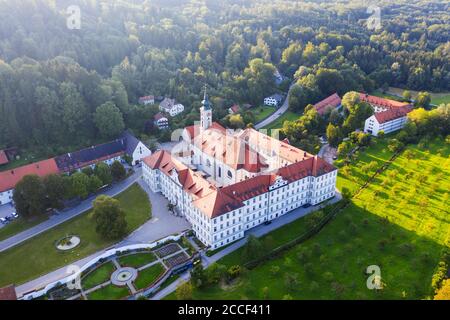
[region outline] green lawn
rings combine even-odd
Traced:
[[[46,220],[47,220],[47,216],[43,216],[41,217],[36,217],[32,219],[28,220],[21,217],[0,229],[0,241],[4,240],[19,233],[37,225]]]
[[[113,263],[111,262],[107,262],[85,276],[82,280],[82,287],[85,291],[96,286],[104,283],[110,280],[112,274],[116,269]]]
[[[437,105],[443,104],[447,104],[450,103],[450,94],[442,94],[434,96],[432,93],[432,99],[431,103]]]
[[[285,121],[292,121],[298,119],[301,115],[294,113],[290,111],[288,111],[285,113],[275,121],[269,125],[264,128],[269,130],[272,129],[280,129],[282,128]]]
[[[450,147],[441,140],[430,144],[428,149],[413,145],[395,161],[391,167],[377,178],[376,182],[362,192],[358,197],[315,237],[289,250],[282,256],[261,265],[243,275],[238,282],[231,285],[218,285],[200,290],[194,290],[194,299],[282,299],[286,294],[295,299],[424,299],[430,294],[431,278],[444,246],[449,246],[450,225],[448,193],[450,189]],[[305,227],[303,218],[270,234],[263,241],[269,243],[268,247],[273,247],[278,242],[283,243],[300,234]],[[366,285],[368,276],[365,271],[371,264],[381,267],[381,275],[385,288],[380,291],[369,290]],[[371,160],[382,162],[391,156],[385,149],[385,143],[381,141],[358,158],[363,163]],[[242,250],[238,250],[218,262],[227,266],[242,264]],[[353,181],[353,171],[347,177],[339,176],[339,185],[359,184],[362,176]],[[287,274],[298,278],[297,283],[291,287],[292,280],[286,280]],[[278,272],[272,272],[274,266],[280,267]],[[263,291],[268,291],[268,296],[264,296]],[[355,173],[361,172],[359,166]],[[168,299],[176,298],[173,294]]]
[[[130,267],[135,268],[137,269],[150,263],[156,260],[156,256],[152,253],[150,252],[146,252],[148,253],[141,253],[133,254],[121,257],[117,259],[119,263],[122,267]]]
[[[128,289],[128,287],[118,287],[111,284],[99,290],[97,290],[91,293],[87,296],[88,300],[118,300],[126,297],[131,294],[130,293]]]
[[[272,114],[277,110],[275,107],[265,106],[260,106],[262,107],[257,107],[253,109],[253,112],[255,116],[255,123],[258,123],[268,117]]]
[[[445,103],[450,103],[450,93],[447,92],[437,93],[430,92],[431,98],[431,103],[437,105],[439,105]],[[388,92],[391,92],[401,96],[403,93],[404,89],[392,87],[390,87]],[[417,97],[418,92],[419,91],[409,90],[410,91],[413,98]]]
[[[13,283],[17,285],[38,277],[60,267],[62,267],[112,245],[115,241],[110,241],[102,239],[95,231],[95,225],[87,212],[29,240],[0,254],[0,287]],[[136,183],[117,197],[125,211],[130,233],[151,218],[151,207],[146,193],[142,189]],[[69,234],[79,235],[81,239],[81,244],[76,248],[68,252],[61,252],[57,251],[54,245],[55,241]]]
[[[151,285],[156,279],[164,273],[165,269],[162,265],[163,264],[158,263],[150,267],[139,272],[138,278],[135,280],[134,285],[137,290],[144,289]]]

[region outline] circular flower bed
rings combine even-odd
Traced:
[[[56,242],[56,248],[61,251],[67,251],[73,249],[79,245],[81,241],[79,237],[71,235],[72,236],[67,236],[61,239]]]

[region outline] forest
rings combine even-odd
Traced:
[[[18,147],[46,157],[114,138],[123,128],[130,128],[137,135],[153,135],[152,117],[158,111],[155,106],[138,106],[139,96],[150,95],[172,97],[185,105],[187,111],[172,122],[172,127],[183,127],[197,121],[203,86],[207,84],[216,119],[223,119],[232,103],[246,103],[260,105],[264,97],[277,91],[286,92],[291,82],[297,81],[289,107],[295,112],[302,112],[305,107],[335,92],[342,96],[349,91],[372,91],[385,85],[421,91],[450,92],[450,11],[448,2],[435,0],[377,1],[381,11],[381,28],[374,30],[368,27],[367,20],[370,16],[366,1],[202,0],[21,0],[0,0],[0,148]],[[67,28],[68,6],[79,5],[81,22],[79,29]],[[275,68],[288,79],[276,86],[272,78]]]

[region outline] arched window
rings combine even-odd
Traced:
[[[206,161],[208,167],[211,167],[211,163],[209,159],[207,159],[207,163]]]
[[[233,177],[232,173],[229,169],[227,173],[227,174],[230,179]]]

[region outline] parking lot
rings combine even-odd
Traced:
[[[5,205],[1,205],[0,208],[0,218],[4,218],[11,215],[14,211],[15,213],[15,209],[11,204],[7,204]],[[1,228],[5,225],[1,223],[0,224],[0,228]]]

